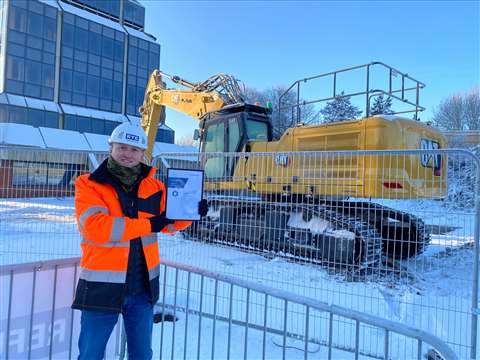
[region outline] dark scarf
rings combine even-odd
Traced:
[[[126,167],[121,165],[110,156],[109,157],[107,163],[107,167],[109,172],[119,180],[121,184],[125,187],[127,191],[130,191],[132,186],[135,182],[140,174],[141,174],[142,168],[140,163],[132,168]]]

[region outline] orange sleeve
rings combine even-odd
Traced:
[[[100,193],[91,185],[88,179],[88,174],[78,177],[75,183],[75,209],[77,224],[80,232],[85,239],[94,242],[101,243],[127,241],[142,236],[147,235],[151,233],[151,227],[148,219],[133,219],[125,217],[116,217],[110,215],[108,204],[104,200]]]

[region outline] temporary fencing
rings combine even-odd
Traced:
[[[297,358],[310,359],[321,358],[366,359],[421,358],[426,355],[435,356],[448,360],[458,359],[456,355],[443,341],[423,331],[383,319],[232,277],[166,261],[161,266],[162,288],[161,301],[156,308],[162,313],[169,311],[177,318],[177,322],[162,322],[154,326],[153,341],[154,357],[162,359],[227,359],[236,358],[287,359]],[[79,272],[79,258],[67,259],[0,267],[1,310],[0,355],[2,359],[73,359],[78,357],[77,345],[79,332],[80,313],[69,308],[70,301]],[[125,355],[125,339],[120,321],[115,328],[106,348],[105,359],[123,359]],[[365,339],[377,346],[364,348]],[[30,290],[26,295],[25,288]]]
[[[421,329],[438,337],[450,345],[460,358],[476,358],[478,298],[479,181],[480,158],[469,152],[460,150],[346,151],[345,152],[164,154],[153,161],[159,177],[166,182],[167,168],[203,169],[205,173],[204,196],[209,200],[210,211],[207,217],[175,237],[159,236],[162,260],[184,263],[228,276],[276,287],[280,290],[376,316]],[[0,185],[0,264],[5,265],[79,256],[79,237],[75,222],[73,204],[73,180],[79,173],[93,169],[107,154],[37,150],[18,148],[1,148]],[[359,345],[366,353],[381,353],[382,346],[359,336]],[[287,313],[295,313],[289,306]]]
[[[184,235],[184,241],[166,238],[162,244],[163,257],[175,261],[186,259],[194,266],[266,284],[274,284],[280,289],[400,322],[431,332],[449,343],[461,357],[476,358],[478,293],[479,181],[479,157],[465,150],[411,150],[407,151],[360,151],[273,153],[214,153],[183,156],[181,160],[170,154],[156,158],[160,178],[166,179],[167,168],[196,168],[205,170],[205,193],[211,208],[207,218],[193,225]],[[248,260],[231,255],[231,248],[252,254]]]

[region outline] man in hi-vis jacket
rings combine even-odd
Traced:
[[[156,169],[142,163],[147,145],[147,136],[141,127],[127,123],[123,123],[114,129],[109,139],[110,155],[93,173],[79,176],[75,184],[75,209],[77,222],[82,238],[81,244],[82,254],[80,265],[81,269],[72,308],[81,310],[81,328],[79,340],[79,359],[92,360],[103,358],[106,345],[120,314],[123,316],[127,340],[129,359],[152,359],[152,347],[153,305],[157,302],[159,294],[159,251],[156,232],[172,234],[189,226],[191,221],[174,221],[165,217],[165,203],[166,193],[164,184],[153,177]],[[205,216],[208,210],[207,202],[203,199],[199,204],[199,214]]]

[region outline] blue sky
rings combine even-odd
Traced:
[[[384,62],[427,84],[421,95],[421,103],[428,110],[421,116],[422,120],[429,120],[435,107],[449,94],[466,91],[479,84],[480,1],[184,1],[142,0],[146,10],[146,31],[155,36],[161,45],[160,67],[164,72],[180,76],[191,81],[201,81],[216,73],[223,72],[233,74],[247,85],[261,90],[278,85],[289,85],[298,79],[338,69],[366,63],[376,60]],[[167,124],[175,130],[177,139],[192,134],[198,122],[172,111],[167,111]]]

